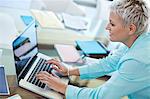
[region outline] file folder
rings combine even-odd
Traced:
[[[99,55],[108,55],[109,52],[103,44],[99,42],[94,40],[88,41],[82,41],[78,40],[77,42],[76,40],[76,44],[77,48],[81,50],[82,52],[83,50],[83,53],[87,56],[91,56],[96,55],[94,56]]]

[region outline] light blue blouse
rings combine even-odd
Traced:
[[[121,46],[123,47],[119,48],[117,52],[103,59],[100,59],[98,63],[91,64],[80,67],[79,66],[80,78],[83,79],[91,79],[99,77],[109,73],[115,71],[115,72],[108,81],[101,86],[100,86],[96,88],[81,88],[70,85],[67,86],[66,93],[66,99],[121,99],[122,96],[127,96],[131,99],[150,99],[150,33],[144,33],[136,39],[136,40],[130,48],[126,46]]]

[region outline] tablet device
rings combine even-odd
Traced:
[[[5,74],[4,65],[0,65],[0,95],[9,95],[10,94],[8,84],[7,79]]]

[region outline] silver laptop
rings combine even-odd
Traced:
[[[46,60],[48,60],[52,58],[50,57],[38,52],[37,39],[37,37],[35,25],[35,20],[31,22],[24,31],[24,32],[19,35],[21,36],[19,36],[14,40],[12,44],[14,57],[14,60],[16,68],[16,73],[18,82],[20,87],[22,87],[36,93],[48,98],[58,99],[62,99],[64,97],[59,93],[55,92],[55,91],[50,89],[47,85],[39,81],[35,76],[38,72],[42,71],[46,71],[50,73],[52,72],[51,64],[45,64]],[[65,82],[68,83],[68,79],[64,78],[60,78]]]

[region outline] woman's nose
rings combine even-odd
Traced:
[[[107,30],[110,30],[109,24],[108,23],[105,29]]]

